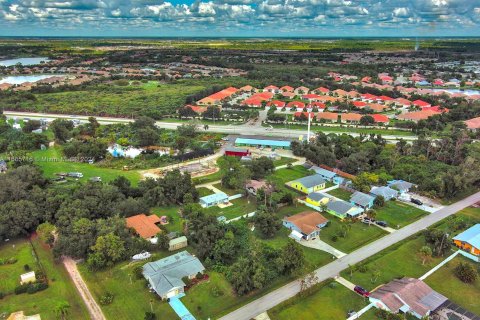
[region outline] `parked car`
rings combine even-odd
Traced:
[[[370,292],[369,292],[365,289],[360,286],[355,286],[354,289],[355,292],[365,297],[368,297],[370,294]]]
[[[101,177],[93,177],[89,179],[90,181],[95,182],[102,182],[102,181]]]
[[[415,198],[411,198],[410,201],[415,204],[419,205],[423,205],[423,202],[420,200]]]
[[[387,222],[383,221],[376,221],[375,223],[380,226],[382,227],[386,227],[388,226]]]
[[[79,172],[70,172],[66,175],[69,177],[78,178],[82,178],[83,176],[83,174]]]

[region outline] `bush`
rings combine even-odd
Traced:
[[[0,300],[4,298],[5,294],[2,292],[0,292]]]
[[[358,266],[358,271],[362,273],[366,273],[368,271],[368,267],[365,265],[363,264]]]
[[[200,272],[199,271],[196,275],[196,279],[199,280],[203,279],[204,275]]]
[[[331,236],[331,241],[336,242],[338,240],[338,236],[334,234],[334,235]]]
[[[29,271],[31,270],[30,266],[27,264],[24,265],[24,270],[28,272]]]
[[[455,267],[454,272],[455,276],[463,282],[466,283],[474,283],[478,276],[478,272],[472,264],[465,262],[461,262]]]
[[[213,297],[219,297],[224,295],[224,292],[217,286],[213,286],[211,289],[211,293]]]
[[[107,291],[104,295],[101,296],[99,300],[101,305],[108,305],[112,303],[114,299],[114,295],[111,293]]]
[[[14,257],[10,257],[12,258],[0,258],[0,265],[4,265],[13,264],[17,262],[17,259]]]
[[[144,320],[156,320],[156,314],[152,312],[146,312],[144,318]]]
[[[28,289],[28,284],[18,285],[14,290],[14,293],[17,295],[24,293],[26,293]]]
[[[135,278],[136,279],[138,280],[143,278],[143,273],[142,275],[143,269],[141,265],[136,265],[138,266],[135,266],[133,270],[133,274]]]
[[[44,282],[39,282],[37,283],[33,283],[28,285],[27,292],[27,293],[32,294],[37,292],[42,291],[48,288],[48,284]]]

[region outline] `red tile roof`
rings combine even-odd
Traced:
[[[432,110],[428,110],[426,111],[420,111],[410,112],[403,114],[397,116],[398,119],[403,120],[410,120],[415,121],[424,120],[434,115],[439,114],[439,112],[431,111]]]
[[[478,117],[468,120],[466,120],[465,123],[466,124],[468,129],[480,129],[480,117]]]
[[[366,106],[366,103],[362,101],[353,101],[353,105],[358,108],[362,108]]]
[[[372,114],[369,116],[372,116],[376,124],[377,123],[387,123],[389,122],[389,118],[385,115],[379,114]]]
[[[293,92],[294,88],[290,86],[283,86],[279,89],[282,91],[289,92]]]
[[[361,120],[362,115],[355,113],[345,113],[341,115],[341,120],[344,121],[352,121],[356,122]]]
[[[306,107],[314,108],[312,107],[316,107],[320,109],[325,109],[326,107],[326,105],[324,103],[320,102],[312,102]]]
[[[304,94],[306,95],[302,95],[302,99],[308,99],[306,100],[315,99],[321,99],[322,97],[316,94]]]
[[[322,87],[320,87],[318,88],[312,91],[314,91],[324,93],[328,93],[330,90],[328,88]]]
[[[292,101],[287,104],[287,108],[291,108],[294,107],[299,108],[303,108],[305,107],[305,103],[298,101]]]
[[[430,103],[426,102],[422,100],[415,100],[414,102],[413,100],[413,105],[420,107],[426,107],[430,106]]]
[[[278,100],[274,100],[267,103],[268,108],[269,107],[274,106],[278,108],[282,108],[286,106],[284,105],[287,104],[283,101]]]
[[[142,238],[147,239],[152,237],[156,235],[162,231],[156,224],[161,222],[160,218],[155,215],[146,216],[145,214],[140,214],[130,217],[126,218],[126,224],[128,228],[133,228]]]
[[[339,115],[338,113],[326,112],[319,112],[317,115],[317,120],[319,120],[323,119],[328,120],[337,121]]]
[[[308,120],[309,113],[310,114],[310,118],[314,119],[315,114],[311,112],[310,113],[308,112],[295,112],[294,115],[295,118],[301,118],[299,117],[303,114]]]

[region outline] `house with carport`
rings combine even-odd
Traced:
[[[365,210],[367,210],[373,207],[374,203],[375,197],[359,191],[355,191],[352,195],[350,199],[351,204],[355,205],[364,209]]]

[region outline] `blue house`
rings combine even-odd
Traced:
[[[351,204],[356,205],[366,210],[372,208],[374,204],[374,199],[376,198],[370,195],[357,191],[351,196],[350,200]]]
[[[369,193],[375,197],[378,196],[382,196],[386,201],[390,200],[393,198],[397,198],[399,194],[399,192],[398,191],[385,186],[380,186],[382,187],[372,187]]]
[[[222,203],[228,203],[229,199],[228,195],[222,192],[221,193],[217,193],[202,197],[199,200],[200,205],[205,208],[211,207]]]
[[[321,176],[324,180],[329,181],[333,181],[336,176],[337,178],[337,174],[335,172],[325,169],[321,168],[317,166],[312,166],[310,169],[315,171],[315,173]]]

